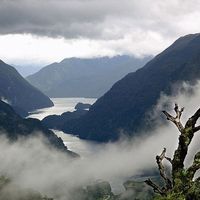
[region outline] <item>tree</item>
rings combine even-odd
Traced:
[[[188,148],[193,138],[195,133],[200,130],[200,126],[196,126],[196,123],[200,116],[200,107],[193,116],[188,119],[184,127],[180,120],[184,108],[179,109],[177,104],[175,104],[175,109],[176,117],[171,116],[170,114],[165,111],[162,111],[168,119],[175,124],[180,132],[178,147],[174,153],[173,160],[165,156],[166,152],[166,147],[160,155],[156,156],[156,160],[161,177],[165,180],[165,186],[161,188],[157,185],[151,181],[151,179],[146,180],[145,183],[152,187],[155,192],[159,194],[155,199],[178,199],[182,200],[184,199],[189,200],[193,200],[200,199],[200,177],[194,180],[194,176],[197,171],[200,167],[200,150],[195,156],[192,165],[186,169],[184,166],[184,162],[188,152]],[[171,178],[167,177],[162,161],[166,158],[171,164],[172,167],[171,172]]]

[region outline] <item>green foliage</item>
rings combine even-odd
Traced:
[[[111,193],[111,188],[109,182],[105,181],[101,181],[97,182],[97,183],[86,186],[86,189],[89,195],[91,195],[94,199],[103,198],[106,196],[113,196],[112,191]]]
[[[41,120],[30,118],[24,119],[19,116],[15,112],[12,108],[12,107],[5,103],[0,100],[0,130],[2,130],[0,134],[6,134],[7,138],[11,140],[11,141],[15,141],[20,137],[38,136],[37,135],[39,131],[48,140],[51,145],[60,150],[64,152],[65,152],[73,157],[79,157],[78,155],[70,151],[68,151],[61,138],[59,138],[40,121]]]
[[[43,69],[36,73],[25,78],[33,85],[38,88],[46,94],[51,97],[90,97],[97,98],[103,95],[114,83],[122,78],[127,74],[141,67],[148,61],[152,58],[150,57],[140,59],[123,55],[125,56],[116,56],[111,58],[107,57],[93,58],[89,59],[73,58],[69,58],[65,59],[59,63],[54,63],[43,68]]]
[[[53,104],[50,99],[35,88],[26,81],[14,68],[0,60],[0,86],[1,84],[0,91],[0,99],[4,98],[12,102],[12,106],[16,107],[18,111],[21,110],[31,111],[40,108],[53,106]]]
[[[53,129],[58,129],[58,130],[62,129],[62,126],[68,121],[74,119],[76,119],[82,116],[88,112],[87,110],[76,110],[72,112],[66,112],[61,115],[50,115],[44,118],[42,121],[48,128]]]
[[[194,115],[188,119],[184,126],[182,124],[180,121],[180,117],[183,111],[183,107],[180,111],[176,103],[174,109],[176,113],[176,117],[172,116],[165,111],[162,112],[167,116],[167,119],[176,124],[180,132],[178,144],[178,148],[174,151],[174,156],[171,162],[172,166],[171,175],[172,173],[172,186],[168,187],[167,182],[165,187],[159,187],[154,183],[148,179],[148,181],[144,181],[158,193],[163,196],[157,196],[153,199],[167,199],[165,200],[172,199],[178,199],[191,200],[200,198],[200,188],[199,182],[200,178],[193,180],[196,172],[200,167],[200,152],[196,153],[194,157],[193,163],[186,169],[184,166],[185,159],[187,155],[189,146],[193,138],[195,132],[200,130],[199,126],[195,126],[197,121],[200,116],[200,108],[196,111]],[[164,169],[161,164],[163,159],[166,158],[165,155],[166,150],[165,148],[160,156],[156,156],[161,160],[158,164],[160,173],[164,180],[167,181],[168,177],[162,175],[165,173]]]
[[[152,189],[145,184],[144,181],[135,181],[131,179],[132,180],[128,180],[123,184],[126,190],[122,193],[113,197],[113,200],[132,200],[139,199],[137,200],[149,199],[156,195],[154,194]],[[158,177],[154,176],[156,177],[151,177],[159,184],[160,182],[160,177]]]
[[[0,176],[0,199],[3,200],[53,200],[53,198],[48,198],[47,196],[43,197],[42,196],[40,193],[32,189],[28,188],[22,188],[14,184],[8,179],[7,180],[4,176]]]

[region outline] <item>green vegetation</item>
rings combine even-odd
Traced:
[[[8,179],[3,176],[0,176],[0,199],[3,200],[53,200],[53,198],[49,198],[46,196],[43,197],[40,193],[32,189],[28,188],[22,188],[17,185],[14,184]]]
[[[35,136],[40,132],[47,140],[52,146],[63,152],[65,152],[72,157],[79,157],[76,153],[69,151],[65,145],[64,144],[61,138],[59,138],[50,130],[39,120],[31,118],[25,119],[21,118],[13,109],[12,107],[0,100],[0,134],[5,134],[10,141],[15,141],[20,137],[26,137]]]
[[[123,184],[126,190],[122,193],[118,195],[114,196],[113,200],[135,200],[135,199],[139,200],[148,199],[154,196],[154,193],[151,188],[147,186],[144,182],[145,181],[140,181],[128,180]],[[154,178],[155,181],[158,182],[160,181],[158,180]]]
[[[0,60],[0,86],[1,84],[0,91],[0,100],[5,99],[11,103],[13,107],[20,115],[24,117],[24,116],[28,115],[27,111],[30,111],[41,108],[53,106],[53,104],[51,100],[31,85],[19,74],[15,68],[7,64]]]
[[[129,74],[119,81],[114,84],[111,89],[100,98],[97,101],[84,116],[74,121],[73,123],[70,121],[63,126],[62,130],[67,133],[71,133],[77,135],[81,138],[105,142],[118,139],[122,129],[124,134],[129,135],[138,132],[142,129],[152,129],[154,128],[152,124],[145,124],[146,114],[157,102],[160,97],[161,92],[168,94],[172,94],[172,85],[175,83],[185,81],[191,81],[192,83],[199,78],[200,72],[199,62],[200,62],[199,56],[200,52],[200,34],[193,34],[180,38],[168,48],[154,58],[143,67],[135,72]]]
[[[26,78],[31,84],[38,88],[50,97],[87,97],[98,98],[108,91],[114,83],[122,78],[127,74],[134,71],[139,68],[143,66],[152,58],[150,57],[140,59],[128,56],[122,55],[124,56],[119,56],[112,57],[105,57],[86,59],[88,58],[67,58],[63,60],[59,63],[54,63],[45,67],[35,74],[31,75]]]
[[[97,182],[97,183],[86,186],[86,191],[87,189],[88,194],[90,194],[91,198],[94,199],[100,199],[102,200],[109,199],[114,196],[112,192],[111,193],[111,188],[109,182],[105,181],[101,181]]]
[[[177,127],[180,132],[178,147],[175,151],[173,159],[171,159],[165,156],[166,152],[165,147],[160,156],[156,156],[158,167],[161,176],[165,182],[165,186],[161,187],[157,185],[150,179],[146,180],[145,182],[154,189],[155,192],[160,194],[152,199],[159,200],[195,200],[200,199],[200,178],[194,179],[194,176],[198,169],[200,169],[200,152],[195,154],[193,162],[191,166],[186,169],[184,166],[184,162],[187,155],[189,145],[190,145],[192,140],[194,136],[194,133],[200,130],[200,126],[196,126],[196,122],[200,117],[200,107],[193,116],[189,118],[184,127],[180,121],[180,118],[184,109],[179,110],[176,103],[174,109],[176,113],[176,117],[172,116],[165,111],[162,112],[167,116],[167,119],[173,122]],[[162,163],[163,159],[167,159],[171,164],[172,168],[171,173],[171,178],[167,177],[164,167]]]
[[[42,123],[46,126],[51,129],[56,129],[60,130],[63,125],[68,121],[79,118],[80,117],[88,112],[88,110],[76,110],[72,112],[68,111],[61,114],[63,115],[50,115],[46,117],[43,120],[42,118]]]

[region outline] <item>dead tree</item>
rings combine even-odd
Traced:
[[[178,147],[174,153],[173,159],[167,158],[165,155],[166,151],[165,147],[160,156],[156,156],[156,159],[161,177],[165,180],[165,186],[161,188],[159,187],[149,179],[145,181],[148,185],[152,187],[156,193],[158,193],[166,199],[170,196],[170,198],[174,197],[177,198],[190,199],[186,196],[196,195],[194,193],[195,189],[199,183],[200,177],[194,180],[194,176],[196,172],[200,167],[200,151],[194,156],[194,160],[192,164],[189,168],[185,169],[184,167],[184,163],[188,150],[188,148],[194,136],[194,133],[200,130],[200,126],[196,126],[196,123],[200,116],[200,107],[193,116],[189,118],[184,127],[180,120],[184,107],[180,111],[177,104],[175,104],[175,109],[176,117],[171,116],[170,114],[165,111],[163,111],[167,118],[169,120],[175,124],[180,132]],[[165,157],[171,164],[172,168],[171,173],[171,177],[169,178],[167,177],[162,161]],[[199,194],[200,197],[200,191]]]

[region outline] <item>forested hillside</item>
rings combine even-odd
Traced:
[[[3,99],[15,108],[16,111],[23,116],[26,116],[28,111],[30,111],[41,108],[53,106],[53,104],[51,100],[41,92],[30,84],[19,74],[15,68],[7,64],[0,60],[0,86],[1,84],[0,91],[0,99]]]
[[[2,101],[0,101],[0,135],[5,135],[9,140],[13,141],[17,141],[18,139],[19,138],[24,137],[25,139],[29,137],[40,136],[37,134],[40,134],[44,136],[50,144],[59,150],[73,157],[78,157],[78,155],[66,149],[68,148],[64,145],[64,144],[61,138],[59,138],[50,130],[45,127],[40,120],[32,118],[23,119],[16,113],[15,112],[12,107]]]
[[[121,131],[128,135],[134,134],[134,132],[146,127],[144,123],[147,111],[151,109],[153,105],[155,105],[162,92],[169,94],[172,92],[171,87],[173,84],[184,81],[190,81],[193,83],[200,78],[200,67],[199,69],[200,61],[200,34],[192,34],[180,38],[169,47],[149,62],[142,68],[133,73],[130,73],[121,80],[114,84],[112,88],[105,94],[97,100],[95,104],[91,106],[89,112],[77,120],[72,120],[63,125],[62,130],[67,133],[71,133],[77,135],[81,138],[100,141],[117,140],[119,137]]]
[[[108,57],[92,58],[67,58],[63,60],[59,63],[54,63],[43,68],[38,72],[25,78],[33,85],[38,88],[50,97],[88,97],[97,98],[101,96],[111,88],[114,83],[122,78],[130,72],[134,72],[135,71],[146,64],[152,57],[151,56],[141,59],[123,55],[123,56]]]

